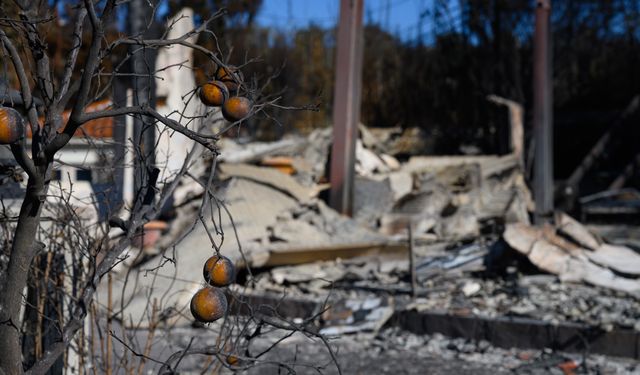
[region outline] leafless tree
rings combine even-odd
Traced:
[[[128,373],[140,373],[146,362],[153,362],[161,366],[161,373],[172,373],[183,358],[192,355],[206,355],[215,360],[211,365],[244,368],[261,364],[262,353],[251,353],[247,343],[262,334],[267,326],[285,332],[283,337],[298,332],[322,340],[333,354],[326,340],[308,327],[315,317],[299,324],[279,317],[274,308],[256,309],[240,298],[236,302],[252,312],[246,318],[228,317],[216,328],[218,340],[214,345],[196,347],[191,345],[168,358],[151,358],[150,343],[161,319],[156,301],[149,301],[146,344],[134,343],[128,339],[126,328],[117,329],[109,325],[118,314],[111,305],[107,311],[107,331],[100,331],[94,299],[99,283],[110,279],[110,272],[127,258],[123,254],[140,235],[144,224],[157,217],[174,192],[185,178],[191,178],[202,186],[197,219],[207,228],[205,210],[215,205],[219,213],[228,212],[213,194],[212,184],[218,152],[216,143],[222,133],[240,124],[249,117],[275,107],[281,108],[276,97],[260,97],[260,89],[240,83],[240,91],[255,100],[249,115],[241,120],[223,125],[218,131],[209,131],[210,113],[189,117],[180,108],[167,115],[160,113],[134,90],[132,104],[115,103],[105,108],[88,111],[90,105],[109,96],[116,79],[148,80],[167,67],[128,72],[121,68],[130,60],[139,63],[139,52],[181,45],[205,56],[213,67],[227,66],[220,51],[211,51],[191,41],[191,36],[210,32],[207,26],[211,21],[224,16],[225,10],[221,10],[202,22],[198,27],[176,38],[169,38],[166,33],[157,39],[146,39],[138,27],[135,33],[109,38],[106,31],[118,8],[127,5],[127,1],[80,1],[73,8],[72,46],[67,54],[62,75],[55,75],[45,35],[55,27],[56,11],[45,1],[16,0],[4,5],[0,15],[0,51],[19,87],[19,101],[12,104],[22,109],[31,139],[29,146],[26,135],[10,146],[13,156],[26,175],[26,190],[17,216],[13,217],[6,210],[1,226],[8,259],[0,290],[0,374],[44,374],[72,347],[80,357],[80,367],[87,365],[85,356],[104,352],[103,365],[110,370],[113,362],[111,345],[115,342],[130,351],[123,360]],[[59,155],[90,120],[131,116],[140,124],[133,149],[140,171],[140,182],[129,206],[115,210],[109,220],[88,224],[71,203],[72,194],[55,188],[51,177]],[[205,178],[201,180],[189,172],[196,162],[197,148],[191,150],[179,171],[164,180],[148,155],[148,148],[153,146],[143,142],[145,126],[182,134],[203,149],[209,165]],[[26,339],[37,342],[34,359],[28,361],[22,356]],[[215,236],[224,236],[213,217],[209,226],[213,250],[217,249]],[[43,321],[48,321],[56,334],[53,340],[45,340],[42,331]],[[195,86],[193,92],[183,99],[186,103],[197,98]],[[281,367],[293,372],[292,364],[280,363]],[[64,121],[65,110],[70,110],[68,121]],[[90,315],[94,321],[85,332]],[[79,64],[79,56],[83,56],[85,63]],[[123,49],[129,52],[120,55],[113,59]],[[169,262],[172,256],[162,256]],[[237,357],[229,361],[230,353]]]

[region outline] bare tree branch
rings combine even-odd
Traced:
[[[82,47],[82,36],[84,21],[87,14],[86,8],[80,9],[75,22],[73,37],[73,45],[69,56],[65,64],[65,71],[64,71],[57,98],[57,102],[60,103],[68,90],[69,86],[76,63],[78,55]],[[59,112],[64,108],[58,108]]]
[[[15,158],[18,163],[25,171],[30,178],[35,178],[37,173],[36,168],[31,159],[28,155],[25,148],[24,141],[19,142],[21,143],[15,143],[10,145],[13,154]]]
[[[6,34],[4,30],[0,29],[0,40],[5,48],[8,52],[12,62],[13,67],[20,84],[20,89],[25,108],[28,112],[30,127],[31,125],[32,134],[36,134],[39,130],[38,117],[29,82],[25,68],[19,53],[15,46]]]
[[[83,123],[78,121],[87,104],[92,84],[91,83],[100,61],[101,48],[104,35],[104,30],[102,20],[109,17],[115,6],[115,0],[110,0],[106,3],[101,19],[97,17],[94,5],[91,0],[84,0],[84,5],[89,17],[92,27],[92,39],[86,63],[82,74],[80,86],[76,102],[71,112],[69,120],[62,133],[58,133],[52,141],[45,147],[45,153],[47,160],[51,160],[56,152],[67,144],[77,129]]]
[[[189,129],[182,125],[178,122],[160,114],[150,106],[130,106],[126,107],[94,112],[86,113],[76,120],[81,124],[101,118],[112,117],[124,115],[144,115],[152,117],[171,129],[184,135],[192,139],[201,144],[211,151],[217,151],[217,149],[214,142],[220,138],[216,136],[202,134]]]

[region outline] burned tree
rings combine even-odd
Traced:
[[[60,73],[56,69],[46,37],[56,28],[57,7],[49,7],[37,2],[16,0],[2,9],[0,21],[0,44],[4,60],[4,78],[14,78],[20,96],[3,94],[3,107],[0,111],[0,142],[9,145],[14,159],[26,175],[26,187],[17,218],[5,213],[2,228],[8,259],[0,293],[0,374],[46,373],[84,329],[98,285],[126,258],[121,255],[133,242],[140,240],[144,225],[159,215],[184,177],[192,178],[201,185],[202,191],[198,220],[206,227],[203,211],[210,205],[222,206],[210,192],[218,149],[215,143],[224,132],[241,124],[250,117],[272,107],[285,108],[277,105],[278,97],[262,97],[255,83],[252,88],[244,82],[238,69],[225,63],[220,49],[213,51],[195,43],[193,37],[205,33],[212,34],[208,25],[224,16],[226,11],[220,10],[196,27],[177,37],[170,37],[165,33],[157,38],[146,38],[144,32],[149,25],[138,22],[129,35],[111,30],[116,11],[128,4],[112,0],[101,2],[84,1],[75,6],[67,6],[67,15],[73,26],[72,42]],[[52,190],[52,181],[59,153],[84,134],[86,124],[102,119],[126,117],[135,119],[136,126],[131,147],[139,180],[129,202],[125,204],[106,200],[112,206],[107,215],[90,225],[71,205],[72,193]],[[172,46],[186,47],[205,57],[210,71],[217,71],[226,87],[218,87],[221,100],[210,104],[223,104],[222,113],[227,122],[209,110],[193,116],[184,111],[189,102],[198,100],[198,86],[182,98],[184,108],[172,108],[169,114],[159,112],[152,104],[149,82],[164,70],[174,67],[189,69],[184,63],[152,67],[145,59],[145,52]],[[162,176],[150,149],[158,145],[153,131],[181,134],[204,151],[210,162],[205,179],[197,179],[189,173],[198,155],[197,146],[183,156],[182,165],[169,176]],[[187,354],[207,353],[225,359],[224,351],[214,348],[190,348],[165,361],[148,357],[149,348],[135,349],[124,340],[114,337],[141,360],[137,370],[141,371],[145,359],[160,363],[167,372]],[[277,320],[272,313],[270,318],[253,319],[252,327],[245,325],[237,334],[253,330],[255,337],[265,325],[292,331],[305,331],[302,326]],[[44,340],[36,334],[37,347],[33,355],[23,350],[31,341],[27,327],[40,327],[46,320],[55,332],[54,339]],[[119,89],[118,82],[142,82],[143,88],[133,87],[133,100],[114,100],[106,104],[96,105]],[[48,314],[40,300],[54,296],[58,292],[64,293],[65,306],[53,304],[56,314]],[[214,239],[221,231],[213,222],[212,253],[218,252]],[[53,272],[60,279],[60,285],[49,283]],[[151,315],[157,314],[154,301],[149,301]],[[56,50],[56,60],[60,60],[63,52]],[[222,122],[214,132],[211,123]],[[143,10],[154,15],[155,7]],[[131,2],[136,6],[150,6],[139,2]],[[57,288],[55,293],[46,292],[51,287]],[[42,228],[45,211],[47,226]],[[139,13],[130,9],[132,18]],[[76,346],[83,345],[80,337]],[[60,271],[60,262],[66,264]]]

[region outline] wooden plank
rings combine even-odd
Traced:
[[[406,257],[408,253],[408,246],[406,243],[400,244],[383,244],[361,243],[359,244],[344,244],[328,246],[281,250],[275,250],[270,252],[267,260],[260,266],[269,267],[302,264],[312,262],[334,260],[339,258],[344,259],[352,258],[362,256],[374,256],[381,255],[397,257]]]

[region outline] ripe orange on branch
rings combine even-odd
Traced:
[[[203,103],[208,106],[222,106],[229,97],[229,92],[227,88],[223,82],[219,81],[209,81],[202,86],[200,90],[200,98]]]
[[[238,364],[239,360],[237,356],[232,354],[231,354],[226,357],[226,361],[228,365],[233,366]]]
[[[24,122],[21,116],[15,109],[7,107],[0,107],[0,144],[10,144],[16,142],[24,137],[25,129]]]
[[[252,107],[252,102],[247,98],[238,96],[234,96],[225,102],[222,107],[222,113],[225,119],[231,122],[235,122],[247,117],[251,111]]]
[[[220,289],[211,287],[206,287],[201,289],[192,297],[190,306],[191,312],[195,319],[200,322],[207,323],[213,322],[224,316],[227,310],[228,303],[225,295]]]
[[[235,275],[236,273],[234,264],[228,257],[214,255],[205,262],[203,273],[204,278],[210,285],[220,287],[227,286],[235,281]]]
[[[227,67],[223,66],[219,66],[216,71],[215,76],[216,79],[224,83],[231,93],[235,93],[238,89],[239,83],[243,82],[244,77],[241,71],[237,67],[233,66],[229,66]]]

